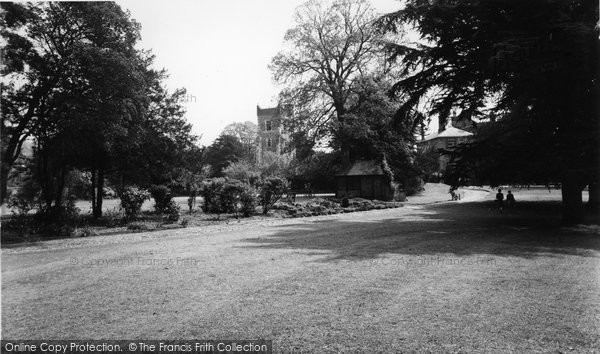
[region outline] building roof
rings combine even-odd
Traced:
[[[384,175],[383,170],[379,164],[372,160],[362,160],[356,162],[349,167],[346,171],[338,174],[335,176],[365,176],[380,175]]]
[[[268,108],[264,108],[264,109],[257,105],[257,116],[273,116],[278,114],[279,112],[279,107]]]
[[[432,140],[438,138],[451,138],[462,137],[471,136],[474,134],[467,131],[454,127],[450,126],[441,132],[434,133],[429,135],[423,140],[421,141],[427,141]]]

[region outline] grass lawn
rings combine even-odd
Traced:
[[[600,235],[597,227],[561,228],[558,190],[554,199],[546,197],[547,190],[517,191],[518,208],[499,215],[490,200],[435,203],[425,195],[414,198],[402,208],[296,219],[270,219],[146,233],[57,240],[2,249],[2,337],[21,339],[273,339],[275,352],[298,350],[306,352],[397,352],[401,351],[470,352],[591,352],[600,350]]]

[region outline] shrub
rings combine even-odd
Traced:
[[[96,232],[89,227],[87,226],[85,226],[81,228],[75,228],[75,229],[72,235],[74,237],[81,237],[96,236],[97,234]]]
[[[240,211],[244,217],[250,216],[255,213],[256,205],[256,193],[255,189],[250,187],[251,186],[247,186],[240,194],[240,205],[241,203]]]
[[[345,208],[349,207],[349,199],[347,197],[343,197],[341,201],[341,205],[344,209]]]
[[[260,190],[260,205],[262,206],[262,210],[263,214],[267,214],[267,213],[271,208],[282,196],[288,189],[288,184],[287,180],[280,177],[268,177],[261,183]]]
[[[208,213],[236,213],[240,212],[245,216],[251,215],[254,211],[256,202],[255,191],[249,185],[237,180],[222,178],[216,178],[205,182],[203,185],[201,192],[204,199],[204,206],[203,210]]]
[[[223,204],[223,207],[226,212],[242,213],[244,217],[249,216],[254,213],[256,203],[255,190],[247,184],[237,180],[226,180],[222,190],[222,194],[220,199]]]
[[[226,179],[222,189],[220,198],[222,205],[222,210],[228,213],[232,213],[237,212],[239,199],[244,186],[243,182],[236,180]]]
[[[166,210],[170,207],[169,206],[172,201],[173,195],[170,189],[163,185],[153,185],[150,190],[151,195],[155,202],[154,209],[159,213],[164,214],[168,214],[170,210]]]
[[[403,190],[407,196],[410,196],[418,193],[424,190],[424,185],[423,181],[420,177],[416,176],[411,176],[406,178],[405,178],[402,184],[403,186]]]
[[[147,191],[133,186],[129,186],[124,189],[121,193],[120,197],[121,201],[121,206],[125,213],[125,215],[128,220],[132,220],[136,218],[140,211],[141,207],[145,200],[150,199],[150,195]]]
[[[189,223],[189,219],[185,218],[186,219],[181,220],[181,226],[185,228],[186,227],[187,227]]]
[[[163,213],[167,215],[168,215],[168,217],[169,221],[176,222],[178,221],[181,215],[180,211],[180,207],[174,200],[170,200],[168,204],[163,208]]]
[[[123,212],[122,208],[116,207],[115,205],[115,207],[105,211],[102,218],[104,223],[107,227],[113,227],[122,225],[125,221],[123,217]]]
[[[75,230],[75,226],[79,224],[80,214],[80,209],[76,207],[76,200],[75,196],[70,196],[67,200],[65,205],[54,205],[49,207],[47,206],[40,207],[34,218],[35,222],[39,227],[38,232],[43,235],[48,236],[71,236]]]
[[[11,211],[12,215],[7,225],[9,229],[14,229],[20,237],[26,236],[28,234],[32,231],[31,219],[28,215],[29,212],[35,208],[35,204],[34,200],[22,197],[23,196],[15,195],[9,198],[7,205]]]
[[[223,174],[227,177],[231,179],[239,180],[251,184],[249,185],[254,185],[258,182],[260,175],[257,167],[247,161],[242,160],[235,162],[231,163],[228,167],[223,170]]]
[[[203,182],[201,187],[200,192],[204,200],[204,204],[202,208],[204,212],[209,213],[223,213],[225,208],[222,205],[221,198],[223,187],[225,182],[225,178],[214,178]]]
[[[24,198],[18,195],[10,195],[7,205],[13,214],[14,215],[25,215],[35,208],[35,201],[30,199]]]
[[[144,223],[132,223],[127,225],[127,229],[129,230],[136,231],[145,231],[150,230],[150,227]]]

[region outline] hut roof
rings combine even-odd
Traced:
[[[435,133],[429,135],[423,140],[421,141],[428,141],[439,138],[443,138],[448,137],[446,138],[462,137],[471,136],[474,134],[469,132],[455,127],[450,126],[441,132]]]
[[[336,175],[337,176],[365,176],[380,175],[384,175],[383,170],[379,164],[372,160],[362,160],[354,163],[345,171]]]

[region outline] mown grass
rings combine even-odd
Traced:
[[[8,338],[135,338],[184,338],[273,339],[276,352],[295,350],[311,352],[591,352],[600,348],[600,240],[597,228],[564,228],[560,226],[560,208],[557,202],[527,202],[524,192],[516,209],[501,215],[486,202],[408,205],[403,208],[287,220],[270,223],[233,224],[136,234],[134,238],[101,237],[79,240],[64,240],[45,245],[2,250],[2,334]],[[113,264],[92,264],[94,260],[113,260]],[[164,265],[151,260],[172,260]]]

